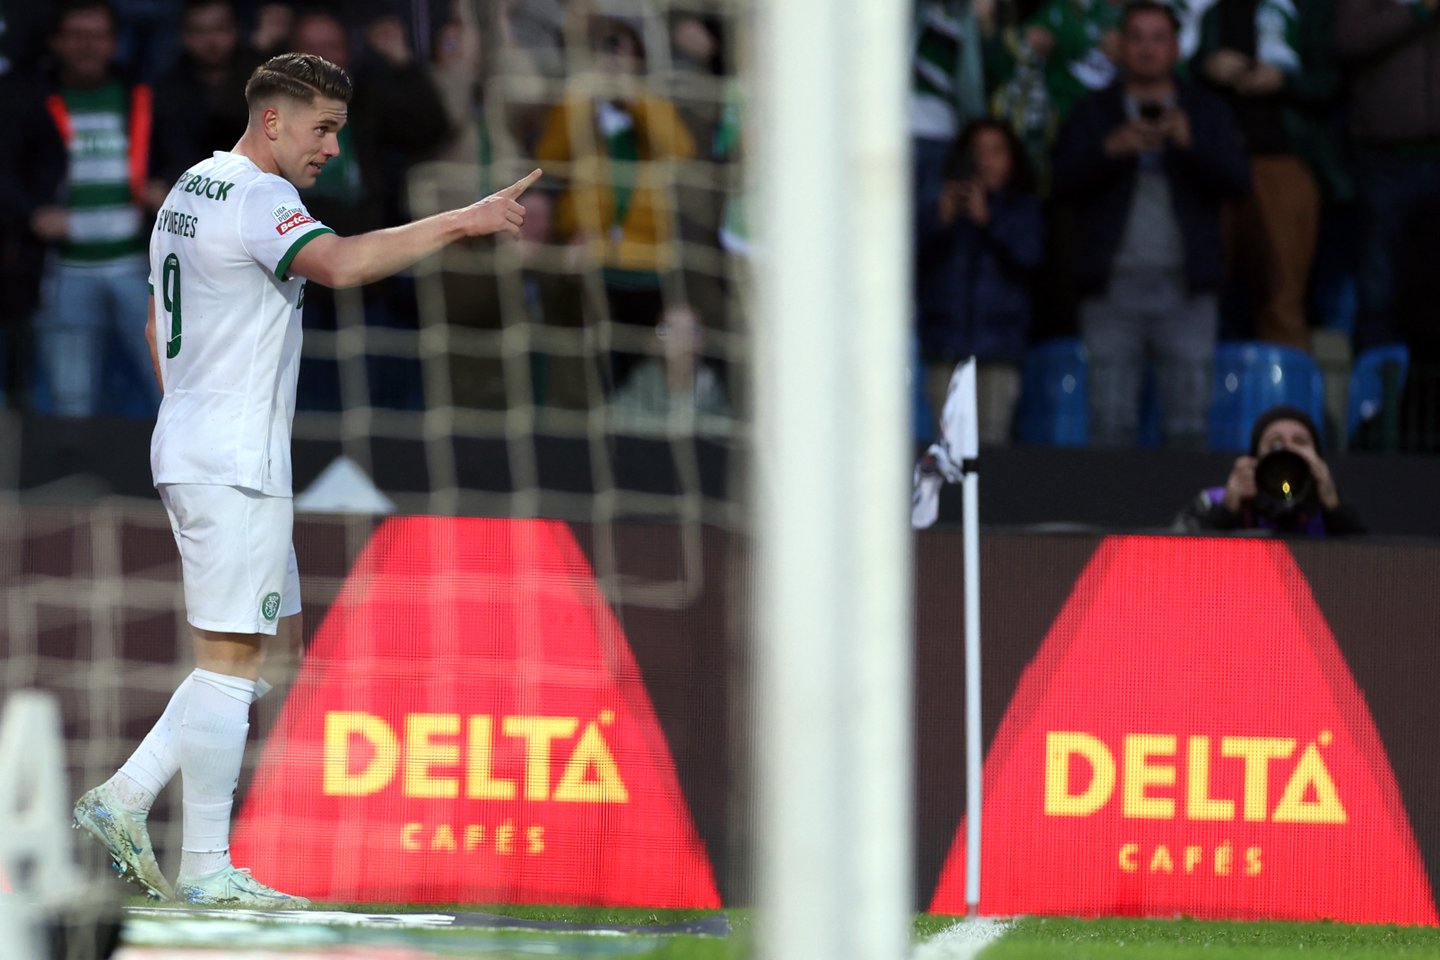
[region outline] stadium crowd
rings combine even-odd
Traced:
[[[479,197],[537,163],[546,169],[518,245],[478,242],[444,252],[435,268],[352,291],[309,290],[300,408],[457,406],[502,409],[516,389],[504,366],[522,352],[537,403],[584,410],[604,401],[641,416],[682,407],[723,419],[744,391],[732,361],[745,355],[741,304],[748,247],[741,173],[740,37],[734,17],[651,0],[376,0],[306,4],[249,0],[60,0],[0,7],[0,386],[9,405],[67,416],[150,412],[157,401],[140,333],[148,294],[144,250],[160,199],[192,162],[233,145],[245,123],[243,82],[264,57],[289,50],[319,54],[351,71],[357,87],[340,154],[303,198],[314,215],[344,235],[397,223]],[[1384,344],[1407,345],[1412,393],[1440,363],[1440,274],[1428,267],[1440,254],[1440,14],[1433,0],[914,0],[910,125],[914,163],[917,404],[937,404],[956,357],[978,356],[983,439],[1001,444],[1014,438],[1026,362],[1037,343],[1068,337],[1082,345],[1088,368],[1089,443],[1121,446],[1142,442],[1147,415],[1165,446],[1202,448],[1217,343],[1256,340],[1312,355],[1329,370]],[[353,331],[364,335],[362,392],[336,359]],[[443,384],[421,360],[423,334],[443,326]]]

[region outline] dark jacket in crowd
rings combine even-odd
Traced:
[[[1139,162],[1137,157],[1112,158],[1105,155],[1103,144],[1110,132],[1127,122],[1123,84],[1118,83],[1082,101],[1062,128],[1056,152],[1052,188],[1055,198],[1075,204],[1080,232],[1075,278],[1083,293],[1096,293],[1105,289],[1127,222]],[[1223,252],[1220,223],[1221,202],[1244,197],[1250,189],[1249,161],[1228,107],[1211,93],[1193,84],[1176,80],[1177,105],[1188,113],[1193,143],[1189,151],[1167,146],[1162,160],[1185,248],[1187,277],[1191,290],[1217,290],[1223,281]]]
[[[921,222],[926,234],[921,240],[918,297],[921,342],[927,356],[936,359],[957,359],[969,356],[1018,362],[1023,358],[1031,320],[1031,283],[1044,258],[1044,223],[1040,204],[1034,196],[1008,189],[988,195],[989,222],[981,227],[962,214],[950,226]]]
[[[186,170],[218,150],[231,151],[243,134],[248,122],[248,107],[244,95],[245,85],[254,68],[261,62],[260,55],[242,47],[238,49],[224,79],[217,88],[208,87],[199,80],[194,62],[184,53],[176,65],[155,84],[155,134],[151,156],[151,176],[169,186]]]
[[[1225,89],[1210,88],[1236,109],[1238,124],[1252,154],[1291,153],[1303,160],[1315,175],[1327,198],[1343,202],[1354,200],[1354,188],[1336,116],[1341,100],[1341,76],[1334,43],[1334,0],[1308,0],[1296,5],[1294,37],[1290,41],[1300,64],[1284,71],[1284,84],[1276,94],[1248,99]],[[1200,24],[1198,48],[1192,60],[1191,75],[1203,78],[1205,58],[1227,46],[1224,27],[1226,16],[1232,16],[1224,0],[1207,10]],[[1254,57],[1254,12],[1251,4],[1240,7],[1251,21],[1249,46],[1238,50]],[[1266,143],[1260,144],[1250,141],[1256,124],[1271,124],[1274,129],[1260,132]],[[1247,128],[1245,110],[1251,111]]]
[[[0,77],[28,77],[38,73],[44,61],[47,50],[47,41],[54,17],[53,4],[40,2],[20,2],[0,3],[0,20],[4,20],[0,33]]]
[[[31,231],[30,222],[36,208],[57,202],[68,165],[66,148],[45,105],[45,97],[51,89],[45,77],[0,77],[0,102],[6,105],[5,121],[0,123],[0,318],[11,323],[28,317],[37,304],[45,247]]]
[[[1361,142],[1377,145],[1399,145],[1440,141],[1440,43],[1440,16],[1422,3],[1402,3],[1395,0],[1336,0],[1335,41],[1337,52],[1349,72],[1350,98],[1349,120],[1352,133]]]

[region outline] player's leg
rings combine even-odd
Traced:
[[[182,558],[187,606],[198,668],[180,685],[159,722],[120,772],[77,802],[75,822],[102,841],[122,875],[158,897],[173,895],[155,860],[145,822],[150,803],[178,769],[184,771],[185,831],[182,843],[182,878],[192,881],[182,895],[195,902],[295,907],[306,902],[271,890],[229,864],[229,820],[248,728],[250,704],[267,688],[256,681],[271,634],[298,638],[299,582],[290,541],[292,510],[290,501],[223,486],[189,485],[160,488]]]
[[[198,672],[192,672],[178,687],[164,711],[135,752],[110,779],[81,796],[73,810],[75,826],[87,831],[103,845],[119,875],[155,898],[169,899],[175,896],[158,863],[148,831],[148,813],[156,797],[180,769],[183,724]],[[208,512],[195,501],[209,496],[214,488],[189,488],[188,494],[172,494],[168,487],[160,490],[181,556],[187,591],[187,614],[193,621],[197,607],[189,589],[194,584],[199,595],[203,552],[214,553],[217,545],[195,532],[195,517]]]
[[[298,674],[299,663],[303,652],[303,620],[297,560],[292,542],[289,553],[276,634],[266,640],[264,675],[257,682],[257,699],[271,688],[271,683],[288,687]]]
[[[230,857],[231,817],[259,676],[267,648],[280,631],[281,613],[298,607],[298,576],[294,570],[291,537],[294,511],[290,500],[227,487],[171,491],[169,504],[179,521],[188,617],[194,630],[197,668],[181,725],[179,749],[183,791],[182,855],[176,897],[193,904],[288,908],[309,906],[307,901],[278,892],[233,866]]]
[[[230,818],[250,724],[250,710],[263,657],[264,639],[260,634],[229,633],[195,628],[193,632],[196,668],[182,721],[178,746],[183,789],[183,827],[180,872],[182,879],[211,875],[230,867]]]
[[[82,797],[75,808],[76,823],[98,838],[112,853],[112,860],[120,874],[156,898],[171,899],[174,893],[157,862],[148,833],[147,816],[158,795],[180,770],[180,743],[181,723],[196,674],[192,671],[178,686],[161,716],[133,754],[111,778]],[[265,644],[264,662],[273,676],[292,678],[303,636],[302,617],[298,612],[287,617],[283,610],[273,644]],[[228,648],[222,635],[215,635],[220,646],[204,645],[208,655],[201,667],[223,674],[235,656],[223,656]],[[298,579],[291,561],[293,589],[287,579],[286,597],[295,596],[293,603],[298,608]],[[257,702],[271,687],[263,678],[255,681],[254,698]]]
[[[73,812],[75,825],[94,836],[106,849],[117,872],[154,898],[173,899],[173,889],[164,876],[155,856],[148,832],[147,816],[157,796],[179,769],[179,729],[193,681],[193,673],[178,686],[158,721],[134,753],[110,779],[84,794],[77,802]]]
[[[171,899],[176,895],[157,862],[147,828],[148,811],[160,791],[179,769],[184,775],[184,828],[181,873],[188,876],[215,873],[229,866],[229,819],[245,743],[263,646],[260,635],[225,634],[192,627],[197,667],[178,687],[164,713],[137,750],[115,775],[80,798],[74,809],[74,821],[104,845],[120,875],[156,898]]]

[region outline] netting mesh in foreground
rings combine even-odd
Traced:
[[[237,813],[236,852],[281,885],[325,899],[569,902],[714,907],[731,881],[735,779],[727,690],[742,657],[726,632],[747,591],[729,575],[743,524],[737,449],[748,440],[739,115],[743,82],[734,73],[742,5],[575,3],[553,22],[526,19],[546,5],[459,4],[450,31],[461,53],[435,59],[434,80],[460,116],[460,136],[444,157],[408,166],[390,186],[415,218],[471,201],[541,165],[546,177],[525,198],[529,221],[524,239],[456,245],[396,279],[355,291],[307,291],[305,356],[294,438],[300,489],[339,454],[354,461],[410,521],[299,512],[296,530],[310,656],[291,690],[281,662],[280,689],[258,704]],[[173,536],[158,502],[118,500],[42,507],[24,498],[4,505],[0,542],[4,690],[40,687],[61,695],[75,792],[106,777],[140,740],[192,663]],[[173,874],[179,846],[179,778],[150,816],[162,863]]]

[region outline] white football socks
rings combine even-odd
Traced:
[[[109,784],[120,803],[130,811],[138,813],[148,812],[157,796],[174,776],[180,766],[179,743],[179,729],[194,677],[193,671],[177,688],[159,719],[130,758],[110,780]]]
[[[133,754],[108,782],[115,797],[124,808],[133,813],[147,814],[156,798],[180,769],[179,729],[190,689],[197,671],[193,671],[178,686],[163,713]],[[273,688],[263,678],[255,681],[253,700],[257,701]]]
[[[247,679],[196,669],[179,730],[179,751],[183,788],[183,815],[181,876],[194,877],[211,874],[229,865],[230,818],[249,727],[249,712],[256,695],[256,682]]]

